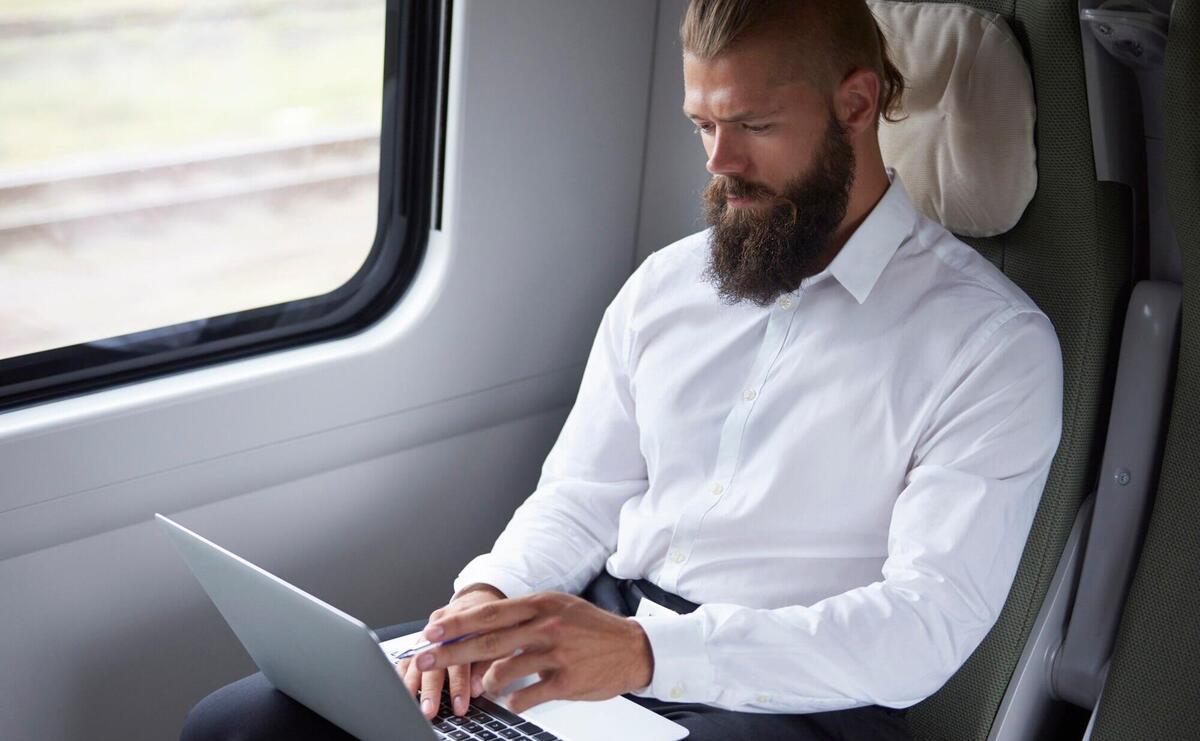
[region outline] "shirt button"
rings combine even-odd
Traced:
[[[679,699],[683,697],[684,691],[682,686],[677,685],[671,689],[669,694],[672,699]]]
[[[757,397],[757,391],[753,389],[749,389],[744,392],[743,397],[746,401],[754,401]]]
[[[769,695],[764,694],[760,694],[755,697],[757,703],[764,704],[768,703],[771,699]]]
[[[787,296],[784,296],[779,299],[778,304],[779,307],[784,310],[790,309],[792,305],[792,301],[791,298]]]
[[[685,556],[682,551],[676,550],[671,553],[671,560],[675,563],[681,563],[685,560]]]
[[[718,482],[713,485],[711,490],[713,495],[719,496],[724,493],[724,489],[723,484]]]

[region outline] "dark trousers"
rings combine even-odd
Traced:
[[[629,699],[689,729],[692,741],[893,741],[908,741],[911,737],[902,711],[874,705],[838,711],[794,715],[735,712],[701,704],[677,703],[629,696]],[[180,741],[264,741],[271,738],[304,741],[353,738],[340,729],[272,687],[260,672],[216,690],[193,708],[185,722]],[[645,596],[682,614],[696,608],[694,604],[660,590],[649,582],[616,580],[603,572],[582,594],[594,604],[624,617],[634,614],[641,596]],[[424,629],[425,620],[388,627],[377,632],[382,641]]]

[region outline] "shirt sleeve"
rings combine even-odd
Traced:
[[[876,704],[897,708],[913,705],[939,689],[967,659],[995,622],[1010,590],[1061,433],[1062,367],[1057,337],[1045,316],[1028,310],[1001,315],[963,347],[944,377],[893,510],[881,580],[807,605],[761,610],[726,604],[706,604],[690,615],[636,618],[646,631],[656,660],[652,684],[642,693],[672,701],[701,702],[743,711],[806,713]]]
[[[616,548],[619,513],[624,502],[648,489],[647,467],[641,451],[627,367],[630,354],[630,318],[641,271],[635,271],[605,312],[589,355],[577,398],[545,463],[535,491],[517,510],[490,553],[475,558],[463,570],[453,584],[456,591],[477,581],[494,586],[511,598],[537,591],[559,590],[578,594],[597,573]]]

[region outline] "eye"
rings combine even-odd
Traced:
[[[713,129],[713,124],[709,122],[696,122],[694,128],[694,133],[699,134],[710,134]]]
[[[771,129],[771,125],[767,124],[757,125],[743,124],[744,131],[754,134],[761,134]]]

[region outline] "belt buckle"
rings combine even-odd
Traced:
[[[638,617],[653,617],[667,615],[679,615],[679,613],[655,602],[648,597],[642,594],[635,616]]]

